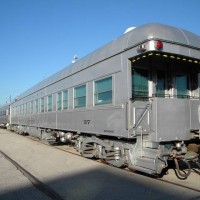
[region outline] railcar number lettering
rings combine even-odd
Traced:
[[[84,123],[85,125],[89,125],[91,121],[92,120],[84,120]]]

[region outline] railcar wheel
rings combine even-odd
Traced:
[[[81,155],[84,157],[90,158],[94,158],[96,154],[96,144],[94,143],[87,143],[83,142],[81,146]]]
[[[105,159],[106,163],[108,163],[108,164],[119,168],[123,168],[124,166],[124,160],[123,159],[115,160],[111,160]]]
[[[105,153],[105,160],[108,164],[116,167],[121,168],[124,166],[124,159],[122,153],[122,149],[120,147],[116,147],[112,150],[108,150],[110,151],[105,150],[104,155]]]

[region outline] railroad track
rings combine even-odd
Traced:
[[[76,151],[73,146],[66,145],[60,144],[62,145],[56,144],[56,143],[52,145],[45,141],[40,140],[37,138],[30,136],[26,136],[30,139],[43,144],[46,145],[50,146],[59,150],[82,157],[79,152]],[[164,179],[161,177],[156,176],[152,175],[144,174],[144,173],[128,169],[129,168],[123,168],[120,170],[124,170],[127,171],[131,173],[134,173],[150,177],[155,178],[160,181],[172,184],[178,186],[182,187],[199,192],[200,192],[200,188],[198,189],[193,188],[189,186],[184,185],[180,183]],[[94,160],[92,161],[96,162],[108,165],[110,165],[101,160]],[[200,172],[197,171],[191,171],[191,173],[196,174],[199,176],[200,176]],[[178,176],[177,179],[178,181]],[[200,171],[200,169],[198,170]]]
[[[6,154],[4,152],[0,151],[1,156],[2,155],[16,167],[26,178],[28,178],[29,181],[39,190],[47,196],[51,198],[53,200],[64,200],[60,195],[51,188],[46,185],[43,183],[33,175],[24,168],[10,157]]]
[[[34,186],[42,192],[49,197],[54,200],[63,200],[63,198],[56,192],[51,188],[46,185],[39,180],[29,172],[21,166],[15,161],[3,152],[0,151],[1,154],[15,166],[16,166],[16,168],[20,170],[24,176],[28,178]],[[55,148],[61,151],[63,151],[77,156],[81,156],[82,157],[72,146],[51,144],[51,145],[47,142],[46,141],[42,141],[36,138],[31,136],[28,136],[26,137],[36,142],[41,143],[45,145],[47,145],[53,148]],[[195,191],[200,192],[200,189],[193,188],[189,186],[184,185],[177,182],[174,182],[169,180],[165,180],[161,178],[156,177],[157,180],[178,186]],[[134,173],[143,175],[147,176],[149,175],[143,174],[140,172],[130,170],[127,168],[121,170],[125,170],[131,173]],[[94,160],[94,162],[100,162],[98,163],[108,164],[99,160]]]

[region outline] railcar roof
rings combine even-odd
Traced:
[[[79,71],[84,69],[112,56],[124,51],[124,50],[132,47],[146,40],[154,39],[161,39],[166,41],[179,43],[179,44],[191,46],[200,49],[200,36],[194,34],[186,30],[170,26],[159,24],[147,24],[138,27],[132,30],[113,41],[95,51],[72,64],[55,74],[28,90],[17,98],[20,99],[45,87],[54,83]]]

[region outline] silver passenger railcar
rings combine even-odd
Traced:
[[[148,24],[136,28],[97,50],[35,86],[18,97],[11,105],[11,121],[12,129],[19,133],[25,132],[49,140],[59,140],[63,142],[69,141],[74,142],[76,149],[85,157],[97,157],[117,167],[128,166],[129,168],[152,174],[160,174],[168,164],[168,160],[174,160],[178,168],[178,161],[183,160],[190,169],[189,161],[197,163],[199,150],[200,132],[200,93],[199,89],[200,83],[200,37],[188,31],[174,27],[157,24]]]
[[[10,111],[9,104],[5,104],[5,105],[0,106],[0,127],[5,128],[9,126],[10,118]]]

